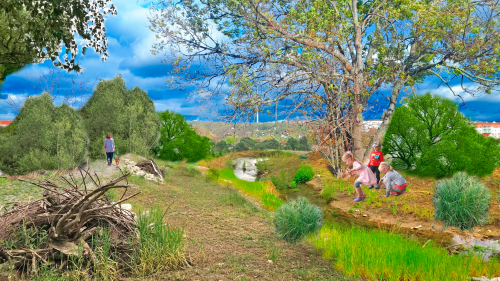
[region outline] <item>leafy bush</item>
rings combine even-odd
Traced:
[[[314,174],[314,173],[313,169],[311,165],[302,165],[299,169],[295,175],[294,180],[295,182],[299,184],[304,183],[311,180],[313,178]]]
[[[483,225],[487,222],[488,218],[489,201],[491,197],[488,188],[476,178],[468,175],[464,171],[456,174],[449,180],[444,180],[436,184],[434,190],[434,195],[432,201],[435,207],[435,219],[444,221],[447,226],[455,226],[462,230],[467,229],[471,229],[477,225]]]
[[[289,185],[289,186],[293,188],[297,188],[296,182],[295,181],[291,181]]]
[[[323,210],[317,206],[310,204],[304,197],[300,197],[283,204],[277,209],[274,222],[276,227],[276,232],[279,237],[289,242],[295,242],[304,236],[321,228],[323,224]]]

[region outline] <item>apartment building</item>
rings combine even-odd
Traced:
[[[476,128],[477,131],[481,134],[499,139],[500,137],[500,122],[496,122],[494,121],[492,122],[475,122]]]
[[[13,122],[11,121],[1,121],[0,119],[0,127],[4,127],[8,126]]]

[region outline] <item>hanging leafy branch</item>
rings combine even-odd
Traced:
[[[79,46],[75,38],[77,34],[82,37],[84,43],[81,47],[83,55],[88,47],[93,48],[101,57],[103,61],[108,58],[107,47],[106,30],[104,25],[105,17],[110,14],[116,15],[116,9],[110,0],[45,0],[41,1],[31,0],[3,0],[0,4],[0,86],[6,76],[17,71],[27,64],[42,61],[46,59],[51,59],[55,66],[69,71],[73,70],[79,71],[80,67],[75,61],[76,57],[79,52]]]

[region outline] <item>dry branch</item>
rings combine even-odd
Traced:
[[[0,240],[8,240],[13,238],[17,229],[22,226],[48,230],[48,241],[43,249],[37,250],[24,248],[14,249],[4,249],[0,243],[0,263],[10,260],[15,260],[21,269],[26,270],[30,267],[32,272],[37,272],[39,262],[45,263],[49,260],[64,264],[69,256],[77,256],[82,257],[92,264],[96,263],[93,249],[89,246],[99,227],[106,227],[112,229],[116,234],[111,244],[123,250],[123,245],[129,245],[129,237],[136,237],[135,213],[120,208],[119,204],[137,195],[138,193],[126,196],[114,204],[104,195],[111,189],[123,188],[127,190],[128,185],[118,184],[131,174],[125,174],[102,185],[100,180],[96,174],[92,175],[89,169],[81,171],[81,178],[75,178],[72,174],[68,178],[61,175],[58,182],[47,180],[37,182],[22,180],[45,190],[42,199],[27,203],[15,203],[11,210],[0,216]],[[124,249],[130,249],[130,245]]]

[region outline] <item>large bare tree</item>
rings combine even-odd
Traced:
[[[368,99],[383,86],[392,88],[388,107],[383,116],[383,124],[374,136],[379,140],[386,130],[400,93],[407,87],[413,87],[428,76],[436,76],[446,84],[460,78],[464,90],[490,93],[499,83],[500,41],[498,15],[499,1],[482,0],[478,1],[427,1],[402,0],[346,1],[303,0],[289,1],[257,0],[161,0],[152,8],[151,29],[158,34],[159,41],[152,50],[156,53],[169,50],[177,55],[174,74],[170,81],[182,87],[193,83],[202,88],[204,98],[224,98],[227,104],[240,112],[249,113],[277,102],[287,103],[289,111],[306,112],[318,107],[327,109],[324,118],[332,118],[338,124],[332,124],[332,130],[346,130],[352,137],[353,149],[358,158],[368,157],[371,147],[362,148],[361,137],[363,113]],[[224,90],[227,84],[232,86],[229,92]]]

